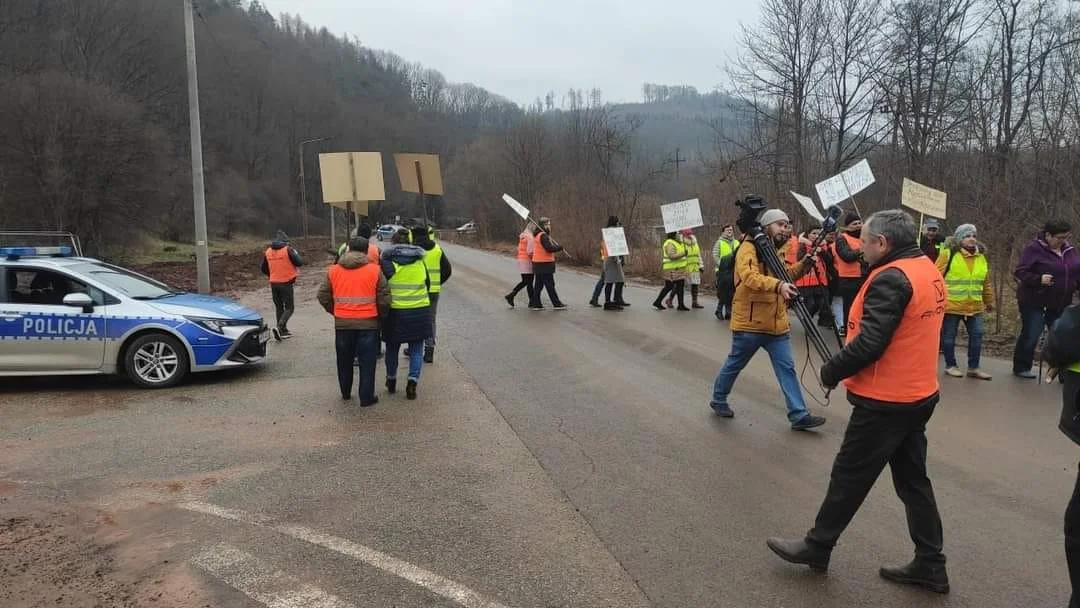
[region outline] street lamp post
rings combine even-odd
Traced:
[[[330,137],[323,137],[305,140],[299,143],[299,164],[301,188],[301,202],[300,207],[302,236],[308,237],[308,209],[306,191],[304,148],[304,144],[320,142],[330,139]]]

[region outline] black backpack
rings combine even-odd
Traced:
[[[1043,352],[1043,359],[1051,366],[1059,369],[1063,369],[1080,362],[1080,305],[1073,305],[1066,309],[1050,331]]]

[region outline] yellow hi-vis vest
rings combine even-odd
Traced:
[[[688,266],[688,261],[685,255],[687,251],[686,245],[674,239],[666,239],[662,246],[663,271],[668,271],[684,269]],[[667,253],[669,245],[673,245],[677,253],[682,253],[684,256],[677,259],[669,259]]]
[[[400,310],[425,308],[429,306],[430,302],[426,280],[428,276],[426,267],[422,259],[410,264],[400,264],[394,261],[395,272],[388,282],[391,296],[391,308]]]
[[[441,264],[443,252],[439,245],[436,243],[433,249],[425,253],[424,260],[427,270],[430,283],[430,293],[437,294],[441,292]]]
[[[983,291],[985,280],[988,274],[988,265],[985,255],[979,254],[974,257],[974,264],[970,270],[962,252],[957,252],[953,257],[951,264],[945,277],[945,281],[948,292],[948,299],[950,303],[974,302],[981,303],[983,299]]]
[[[700,243],[696,239],[693,243],[687,245],[687,268],[688,272],[700,272],[702,268],[702,263]]]

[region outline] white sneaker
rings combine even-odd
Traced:
[[[945,374],[951,377],[960,378],[964,376],[960,369],[956,367],[950,367],[945,369]]]

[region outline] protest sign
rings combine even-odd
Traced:
[[[629,255],[629,250],[624,229],[623,227],[602,228],[602,237],[607,249],[608,256],[624,256]]]
[[[704,225],[698,198],[684,201],[662,205],[661,209],[665,232],[676,232],[685,229],[700,227]]]

